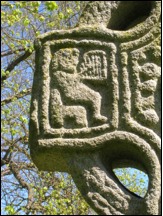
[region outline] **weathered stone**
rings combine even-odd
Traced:
[[[161,117],[161,58],[160,35],[160,1],[92,1],[86,7],[76,28],[69,30],[63,30],[50,32],[38,37],[35,44],[36,54],[36,68],[32,91],[30,125],[30,140],[31,155],[34,162],[40,170],[53,171],[65,171],[70,173],[87,202],[100,214],[107,215],[160,215],[160,195],[161,174],[160,169],[161,129],[160,125]],[[149,185],[147,193],[144,198],[136,196],[123,187],[113,173],[113,168],[126,166],[126,163],[146,172],[149,178]]]

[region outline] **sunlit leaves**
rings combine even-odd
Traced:
[[[46,3],[45,3],[48,10],[51,11],[58,9],[58,6],[56,2],[54,1],[46,1]]]
[[[18,9],[20,7],[21,9],[24,5],[23,2],[19,1],[18,0],[15,4],[15,5]]]
[[[11,205],[9,205],[5,207],[5,211],[6,211],[8,215],[15,215],[16,212],[15,211],[14,207]]]
[[[148,175],[143,172],[139,170],[132,168],[120,168],[118,169],[114,169],[114,171],[120,182],[128,189],[134,193],[142,197],[144,197],[148,189]]]
[[[1,73],[2,77],[8,75],[9,73],[10,72],[6,70],[6,71],[3,69],[1,69]]]
[[[79,192],[75,187],[73,182],[70,176],[66,174],[59,174],[54,175],[54,173],[50,173],[40,172],[39,174],[42,181],[41,181],[37,183],[38,185],[34,187],[35,196],[36,200],[35,205],[36,205],[37,213],[41,212],[47,215],[74,215],[72,214],[81,215],[88,214],[90,210],[89,211],[89,207],[85,202],[81,196]],[[40,190],[39,185],[40,184],[44,185]]]
[[[41,22],[45,20],[45,17],[41,15],[39,18],[39,19]]]
[[[70,14],[68,15],[73,14],[73,10],[71,8],[67,8],[67,13]]]
[[[60,11],[58,15],[60,19],[63,19],[64,18],[64,14],[61,12]]]
[[[37,8],[41,5],[41,1],[32,1],[31,4],[32,6]]]
[[[30,22],[31,21],[27,18],[25,18],[23,22],[24,26],[28,26]]]
[[[26,123],[28,123],[28,119],[25,117],[24,116],[20,116],[20,121]]]

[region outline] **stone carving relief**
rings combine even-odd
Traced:
[[[70,127],[75,127],[80,128],[87,127],[86,110],[81,106],[69,106],[63,105],[59,91],[56,89],[52,90],[51,89],[50,106],[50,112],[49,116],[51,123],[51,127],[56,128],[60,128],[64,126],[64,119],[69,117],[71,122],[71,126],[72,124],[74,125]]]
[[[96,124],[101,124],[106,122],[107,118],[101,115],[100,111],[101,107],[101,95],[97,92],[93,90],[89,87],[82,83],[80,76],[82,77],[86,76],[91,78],[98,77],[97,72],[103,74],[103,69],[99,68],[101,61],[100,57],[96,54],[96,50],[94,54],[90,53],[90,52],[84,55],[84,61],[81,65],[81,71],[79,74],[77,71],[77,65],[79,61],[79,50],[75,48],[63,48],[56,52],[52,58],[51,67],[51,87],[55,86],[58,90],[60,95],[56,95],[56,100],[55,98],[55,91],[51,91],[50,108],[52,115],[50,115],[50,119],[53,115],[53,122],[55,122],[54,116],[56,116],[56,124],[58,128],[60,124],[62,127],[64,123],[61,123],[62,114],[66,116],[71,118],[74,116],[72,112],[76,112],[76,122],[80,123],[75,125],[78,127],[83,127],[87,125],[86,114],[85,106],[89,108],[90,107],[92,119],[92,122]],[[61,98],[65,101],[64,105]],[[90,74],[88,74],[86,70],[88,70]],[[66,101],[67,101],[68,99],[69,107]],[[60,112],[60,115],[57,113],[54,112]],[[97,54],[101,54],[99,51]],[[105,73],[107,71],[105,67]],[[70,104],[75,106],[71,106],[70,108]],[[82,106],[78,105],[82,104]],[[83,116],[83,120],[81,119]]]
[[[94,50],[96,51],[90,51],[84,54],[83,58],[83,62],[80,67],[81,78],[82,77],[86,79],[106,79],[107,77],[107,64],[106,53],[102,51],[98,50]]]
[[[137,115],[136,118],[138,118],[141,123],[146,125],[149,126],[156,125],[159,121],[159,117],[155,110],[156,105],[155,102],[155,93],[157,89],[158,83],[158,79],[160,78],[161,74],[161,66],[160,68],[157,64],[148,61],[146,56],[140,49],[139,51],[133,52],[132,55],[132,62],[133,80],[135,80],[135,101],[134,106],[137,111]],[[140,65],[139,61],[143,60],[144,58],[144,63]]]
[[[31,103],[30,130],[29,136],[32,159],[40,170],[69,172],[83,196],[90,205],[98,214],[107,215],[159,215],[161,210],[160,197],[161,172],[160,167],[161,131],[160,127],[161,117],[161,96],[160,27],[160,1],[147,2],[107,1],[95,1],[88,4],[83,12],[78,25],[72,30],[58,30],[39,36],[35,42],[36,56],[36,69],[33,86]],[[148,190],[144,198],[137,196],[126,189],[119,181],[113,173],[113,168],[124,167],[126,163],[147,173],[149,178]]]

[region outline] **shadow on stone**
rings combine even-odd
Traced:
[[[110,29],[115,30],[121,30],[119,31],[127,30],[146,20],[150,14],[150,13],[152,9],[152,1],[123,1],[122,3],[121,1],[118,7],[113,13],[107,27]]]

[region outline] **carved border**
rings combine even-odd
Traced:
[[[40,52],[43,53],[41,65],[41,70],[42,80],[40,92],[40,99],[38,105],[39,108],[38,117],[37,116],[39,123],[40,133],[42,137],[46,136],[51,137],[71,137],[83,137],[83,135],[87,137],[99,135],[114,129],[118,127],[118,90],[119,92],[118,86],[118,82],[117,78],[118,76],[118,72],[115,60],[116,48],[114,44],[97,41],[89,40],[79,40],[81,41],[66,39],[64,40],[60,40],[50,41],[44,44]],[[109,61],[109,73],[111,73],[112,93],[111,91],[112,103],[112,118],[109,124],[103,124],[105,125],[90,128],[78,129],[54,129],[50,127],[48,113],[49,100],[48,99],[50,93],[49,90],[50,79],[49,76],[49,66],[51,58],[51,47],[55,48],[75,47],[80,46],[84,47],[88,47],[90,48],[95,46],[99,49],[105,50],[110,53],[108,61]]]

